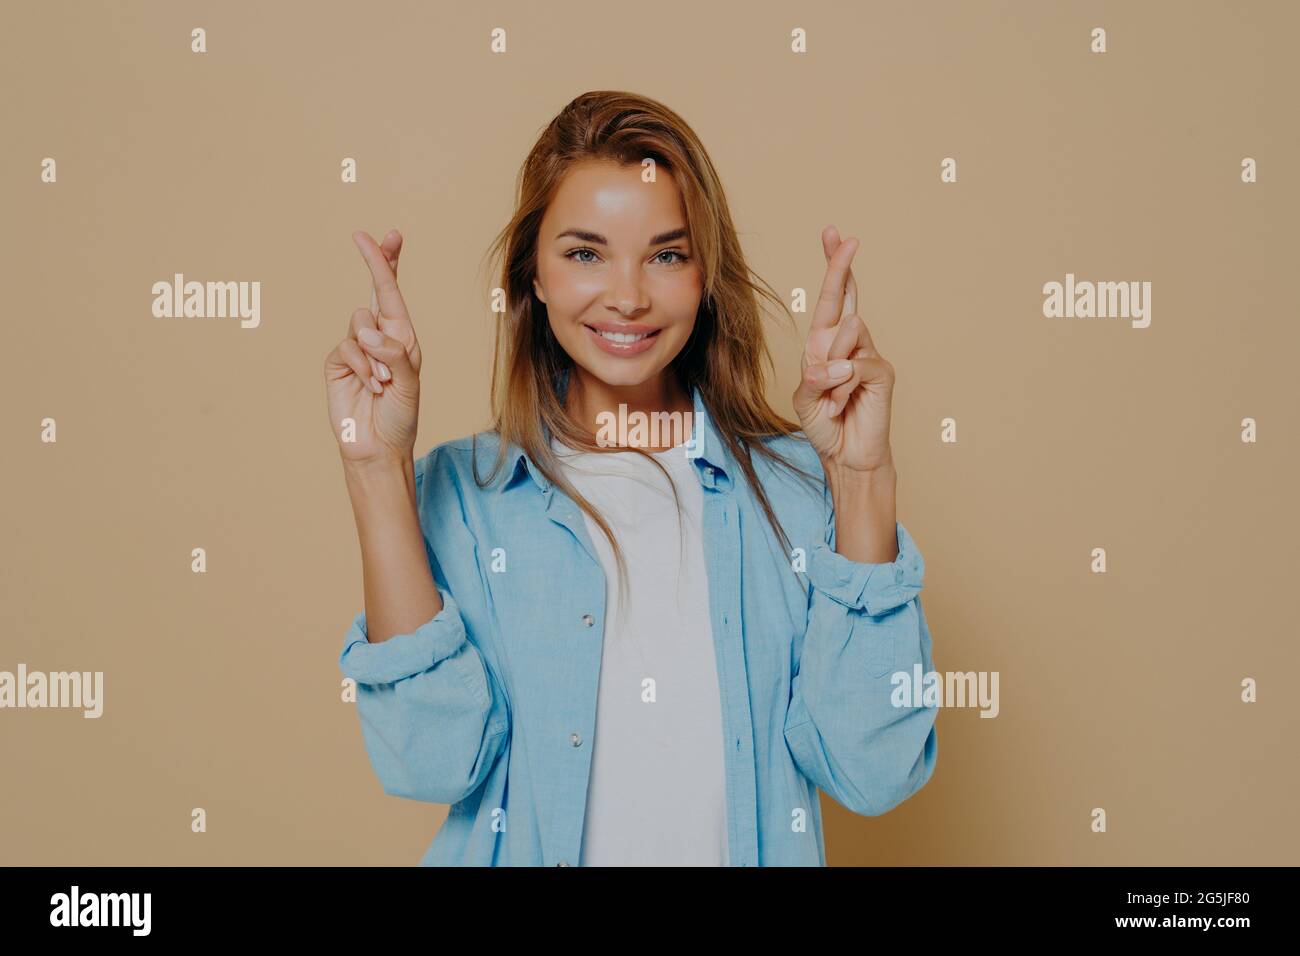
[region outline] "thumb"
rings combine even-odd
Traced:
[[[367,355],[387,366],[392,374],[391,382],[404,390],[413,393],[418,389],[418,374],[411,365],[410,358],[405,347],[400,341],[371,328],[363,328],[357,331],[357,342]]]
[[[830,389],[848,380],[852,373],[853,368],[852,363],[846,360],[836,360],[826,363],[810,364],[803,369],[801,380],[793,397],[793,404],[797,412],[810,412],[817,402],[828,393]]]

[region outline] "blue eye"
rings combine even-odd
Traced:
[[[689,257],[676,250],[664,250],[654,258],[665,265],[677,265],[689,261]],[[597,256],[595,251],[587,247],[581,247],[565,254],[565,258],[584,264],[592,264],[596,259],[579,258],[584,253]],[[678,257],[673,260],[665,261],[660,258],[665,255]]]

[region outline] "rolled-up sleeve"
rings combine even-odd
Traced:
[[[811,586],[808,621],[783,732],[792,756],[804,775],[853,813],[875,816],[889,811],[921,788],[931,777],[937,757],[936,707],[894,706],[891,677],[904,671],[911,682],[918,664],[923,674],[933,670],[931,637],[920,601],[925,564],[911,536],[901,523],[896,523],[898,554],[893,563],[856,563],[833,550],[833,530],[828,517],[828,543],[817,543],[809,553],[808,578]]]
[[[460,609],[450,591],[438,584],[443,607],[435,616],[413,631],[373,644],[368,641],[365,612],[358,614],[347,633],[339,663],[344,675],[356,681],[358,712],[369,760],[386,794],[418,800],[452,805],[472,793],[486,778],[505,745],[509,723],[507,701],[481,652],[469,638]]]

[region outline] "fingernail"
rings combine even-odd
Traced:
[[[839,360],[830,363],[828,369],[829,374],[833,377],[840,377],[849,374],[852,370],[852,363],[847,360]]]
[[[379,331],[369,328],[364,328],[358,331],[358,338],[363,342],[373,347],[379,346],[383,342],[383,337]]]
[[[370,388],[376,393],[382,393],[382,384],[376,380],[374,376],[371,376],[370,381]]]
[[[390,380],[392,376],[389,368],[383,362],[377,362],[379,374],[379,378],[381,382],[386,382]]]

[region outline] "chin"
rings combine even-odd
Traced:
[[[639,368],[629,367],[631,363],[622,362],[612,367],[605,363],[597,361],[585,367],[588,373],[606,385],[620,387],[638,386],[654,378],[660,372],[656,367],[646,366]]]

